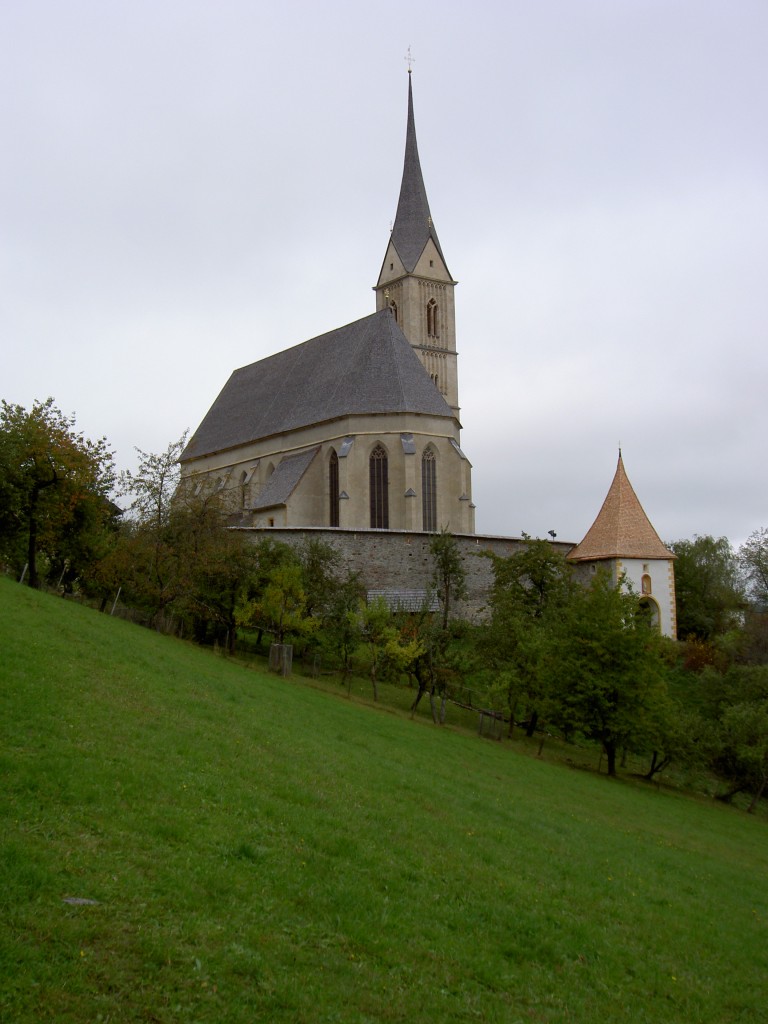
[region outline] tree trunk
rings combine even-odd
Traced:
[[[761,782],[760,786],[748,808],[748,813],[754,813],[754,812],[759,801],[762,796],[768,782],[768,777],[764,777]]]
[[[651,762],[648,772],[642,777],[647,780],[651,780],[655,774],[664,770],[671,763],[671,756],[669,755],[659,758],[658,751],[653,751]]]
[[[39,583],[36,565],[37,535],[37,520],[36,516],[39,491],[37,487],[34,487],[31,494],[28,518],[28,541],[27,558],[29,577],[29,586],[37,590]]]
[[[604,744],[607,760],[607,773],[609,777],[616,777],[616,744],[612,741],[605,741]]]
[[[530,717],[526,730],[526,736],[531,737],[533,736],[537,726],[538,722],[538,712],[535,710],[533,710]]]
[[[426,692],[426,687],[419,684],[418,692],[411,706],[411,717],[412,719],[420,702],[423,696]]]

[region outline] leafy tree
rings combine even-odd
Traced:
[[[320,540],[311,538],[306,540],[297,548],[298,561],[301,567],[306,600],[307,614],[322,616],[333,600],[338,583],[338,577],[340,558],[338,551],[329,544]]]
[[[467,596],[466,577],[459,548],[455,538],[444,528],[430,540],[430,551],[433,566],[432,585],[441,607],[442,629],[447,631],[451,611],[454,604]]]
[[[736,620],[736,614],[743,606],[743,596],[740,584],[737,558],[727,538],[723,537],[716,539],[710,536],[695,536],[693,540],[679,540],[668,545],[676,556],[675,573],[678,637],[683,640],[692,637],[709,640],[728,631]]]
[[[138,449],[139,463],[137,473],[126,471],[120,474],[120,494],[131,499],[126,514],[126,525],[121,543],[103,571],[114,579],[119,578],[119,584],[132,601],[147,610],[154,625],[159,625],[167,609],[182,596],[190,592],[191,563],[184,557],[179,540],[178,519],[174,521],[174,499],[179,483],[178,459],[185,445],[186,434],[177,441],[173,442],[160,454],[148,453]]]
[[[763,610],[768,610],[768,528],[760,528],[752,533],[739,550],[739,562],[751,596],[756,605]]]
[[[34,401],[31,411],[3,400],[0,412],[0,543],[3,555],[18,569],[27,562],[29,584],[36,588],[40,582],[38,558],[43,553],[51,563],[57,559],[63,568],[65,559],[71,559],[78,572],[94,557],[117,511],[109,498],[115,479],[113,456],[104,437],[93,442],[76,431],[74,416],[65,416],[50,397],[44,402]]]
[[[576,589],[562,612],[562,626],[554,639],[548,661],[553,718],[567,735],[578,731],[601,744],[606,752],[609,776],[616,775],[616,755],[622,749],[643,749],[653,731],[655,718],[667,696],[664,665],[659,634],[638,611],[636,595],[622,583],[615,585],[607,573],[600,572],[590,586]]]
[[[362,641],[368,648],[371,681],[374,701],[378,701],[378,680],[383,669],[387,668],[395,672],[402,672],[419,657],[424,650],[420,639],[403,637],[394,623],[392,615],[384,598],[378,597],[369,603],[361,601],[358,607],[358,616]]]
[[[328,598],[324,603],[319,643],[340,663],[343,683],[349,682],[351,673],[353,656],[361,641],[361,629],[358,611],[364,595],[364,590],[358,573],[352,573],[336,582]]]
[[[264,589],[260,596],[242,604],[237,613],[238,625],[252,625],[257,622],[274,635],[276,643],[283,644],[288,634],[298,637],[307,636],[317,628],[318,622],[308,614],[306,593],[303,584],[301,566],[295,562],[276,565],[270,572]]]
[[[177,441],[171,442],[163,453],[148,453],[136,448],[139,458],[138,472],[123,471],[120,475],[120,493],[132,497],[127,513],[130,518],[158,533],[169,524],[174,496],[178,488],[180,477],[179,459],[186,445],[187,431]]]
[[[752,813],[768,785],[768,700],[743,702],[730,706],[722,716],[713,763],[717,772],[731,783],[731,789],[719,798],[729,802],[736,793],[746,790],[754,795],[748,810]]]
[[[185,588],[179,595],[174,605],[182,615],[191,620],[195,637],[200,642],[206,642],[211,626],[216,639],[232,653],[236,646],[238,606],[251,594],[258,564],[258,551],[241,533],[226,529],[229,507],[220,492],[195,495],[181,489],[174,502],[171,518],[171,542],[179,564],[178,578],[184,581]]]
[[[509,712],[511,736],[518,706],[522,704],[528,711],[527,733],[533,734],[546,699],[547,688],[544,664],[549,651],[553,634],[561,624],[563,611],[576,587],[571,570],[563,557],[549,542],[524,536],[525,546],[507,558],[492,555],[494,578],[491,599],[492,616],[487,638],[487,656],[495,669],[493,690],[504,695]]]

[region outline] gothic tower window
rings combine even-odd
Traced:
[[[338,527],[340,523],[339,516],[339,463],[338,456],[335,450],[332,450],[329,462],[328,476],[329,484],[329,525],[332,527]]]
[[[398,307],[395,301],[393,300],[389,302],[389,307],[396,323],[398,322]]]
[[[369,461],[370,518],[370,528],[389,529],[388,493],[388,457],[384,448],[379,444],[373,449]]]
[[[427,333],[428,337],[435,338],[439,337],[438,326],[438,308],[435,299],[430,299],[426,306],[427,320]]]
[[[423,451],[421,467],[422,493],[423,530],[427,532],[435,532],[437,528],[436,464],[435,454],[432,448],[428,447]]]

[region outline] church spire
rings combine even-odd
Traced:
[[[407,131],[403,174],[396,216],[392,233],[392,241],[406,271],[412,273],[430,237],[443,261],[445,261],[431,215],[419,159],[413,108],[412,75],[409,67]]]
[[[421,169],[416,138],[411,77],[409,68],[408,112],[404,166],[395,222],[391,231],[384,260],[375,286],[377,309],[389,308],[432,381],[451,407],[458,420],[459,413],[454,288],[456,284],[447,267],[432,219]]]

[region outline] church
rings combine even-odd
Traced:
[[[461,446],[453,279],[439,241],[425,190],[416,137],[411,74],[409,69],[405,157],[397,211],[376,285],[375,313],[234,371],[180,456],[182,480],[197,493],[210,488],[226,494],[233,512],[233,528],[257,532],[272,530],[276,538],[291,544],[311,532],[341,552],[347,564],[362,571],[368,586],[396,601],[406,594],[426,593],[430,576],[429,536],[444,529],[456,537],[467,573],[468,595],[461,612],[469,617],[484,616],[492,581],[492,560],[482,555],[511,555],[524,544],[520,539],[476,535],[470,463]],[[580,545],[553,542],[584,580],[604,566],[617,581],[623,574],[662,633],[676,636],[673,554],[662,544],[628,480],[620,453],[616,474],[597,518]]]
[[[396,216],[375,289],[376,313],[234,371],[181,455],[182,477],[228,490],[247,524],[255,528],[317,527],[475,533],[470,463],[461,448],[453,281],[430,212],[417,147],[410,71],[404,168]]]

